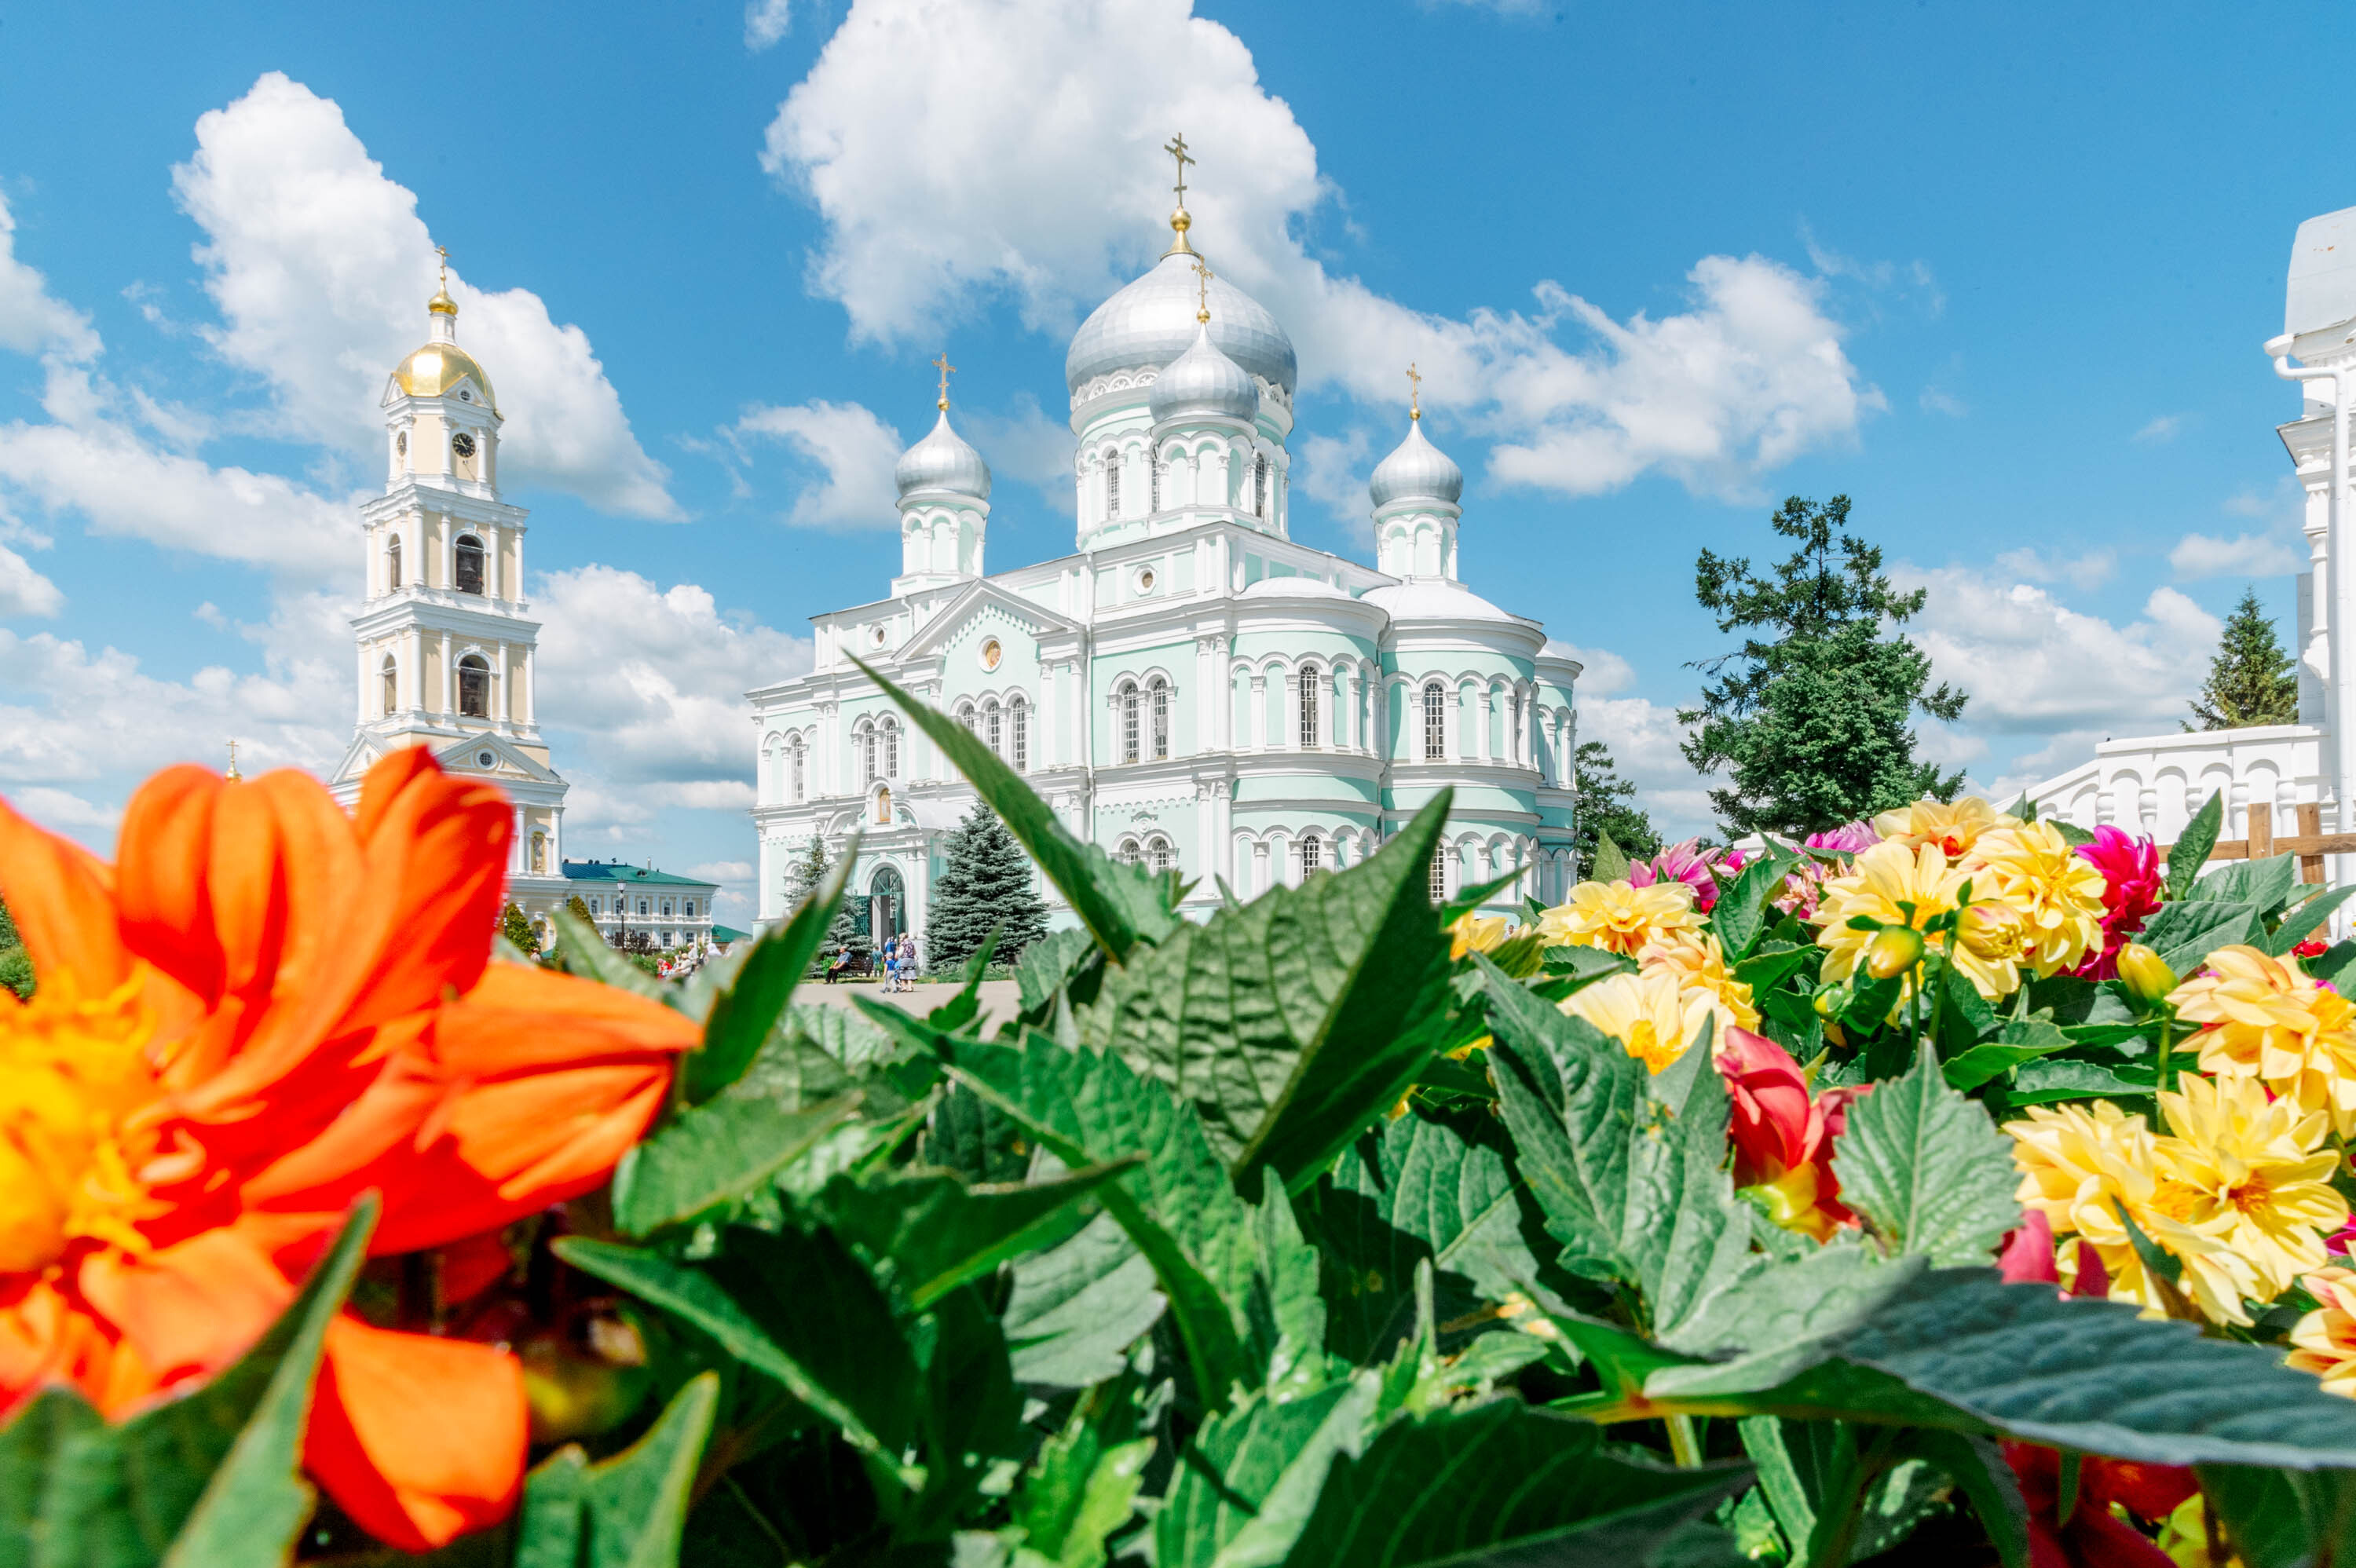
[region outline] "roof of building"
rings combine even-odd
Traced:
[[[2287,277],[2286,333],[2302,335],[2356,319],[2356,207],[2308,219],[2297,228]]]
[[[931,431],[900,456],[895,466],[894,481],[901,499],[923,494],[940,494],[987,500],[991,491],[991,475],[984,458],[953,429],[945,406]]]
[[[726,944],[747,939],[752,933],[715,923],[711,929],[712,939],[718,944]]]
[[[571,880],[625,882],[707,888],[716,888],[718,884],[698,879],[672,874],[644,866],[623,862],[572,861],[562,861],[562,874]]]
[[[1461,467],[1425,438],[1419,418],[1411,420],[1408,433],[1398,447],[1375,468],[1370,482],[1370,497],[1377,510],[1398,499],[1427,499],[1455,505],[1461,501],[1464,481]]]
[[[393,377],[407,396],[424,398],[444,397],[465,379],[471,378],[482,388],[485,401],[497,413],[496,396],[489,379],[474,358],[452,343],[428,343],[411,353],[394,370]]]
[[[1189,251],[1166,254],[1156,266],[1108,298],[1082,324],[1066,352],[1067,388],[1076,394],[1097,376],[1119,369],[1161,369],[1187,350],[1195,336],[1204,287],[1195,268],[1200,258]],[[1224,278],[1214,275],[1207,288],[1211,338],[1220,350],[1242,368],[1282,389],[1289,397],[1298,379],[1297,357],[1289,336],[1268,309]]]
[[[1371,590],[1363,596],[1366,602],[1382,606],[1396,622],[1421,620],[1491,620],[1533,625],[1537,624],[1502,610],[1452,580],[1419,579]]]
[[[1264,578],[1247,586],[1236,596],[1242,599],[1258,599],[1290,597],[1349,600],[1354,596],[1320,578],[1292,575]]]
[[[1258,392],[1249,375],[1218,347],[1209,335],[1209,323],[1200,323],[1192,346],[1159,373],[1149,396],[1149,413],[1157,424],[1194,414],[1215,415],[1248,422],[1258,411]]]

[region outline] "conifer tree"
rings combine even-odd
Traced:
[[[979,800],[947,844],[945,872],[936,882],[926,935],[926,960],[936,969],[961,965],[980,946],[994,926],[1001,929],[994,960],[1011,962],[1045,933],[1045,905],[1033,886],[1033,868],[1026,854],[989,805]]]
[[[541,951],[540,936],[530,919],[518,904],[509,901],[502,911],[500,923],[500,934],[513,945],[530,956],[538,956]]]
[[[2294,662],[2280,645],[2274,621],[2264,614],[2253,587],[2246,591],[2224,625],[2207,680],[2190,706],[2200,730],[2210,731],[2297,722],[2298,677]]]
[[[594,918],[588,906],[580,894],[574,894],[568,897],[565,907],[569,912],[585,923],[594,926]]]
[[[1786,835],[1821,831],[1927,795],[1951,799],[1964,776],[1915,759],[1914,709],[1948,722],[1961,717],[1966,696],[1944,684],[1930,688],[1931,660],[1901,629],[1925,604],[1926,590],[1899,592],[1882,570],[1882,551],[1847,530],[1850,498],[1839,495],[1824,504],[1789,497],[1770,522],[1776,533],[1799,542],[1798,549],[1762,578],[1745,559],[1725,559],[1705,549],[1697,560],[1697,601],[1717,615],[1719,631],[1750,633],[1738,651],[1697,666],[1717,678],[1704,688],[1701,707],[1678,712],[1680,722],[1697,726],[1682,749],[1697,772],[1730,773],[1731,786],[1709,792],[1730,838],[1762,830]]]
[[[807,901],[826,879],[832,861],[823,839],[814,835],[802,855],[788,867],[785,889],[785,907],[788,916]],[[819,947],[817,961],[827,965],[846,955],[863,959],[871,945],[866,925],[848,899],[839,908]]]
[[[1617,774],[1614,760],[1602,741],[1587,740],[1577,746],[1573,784],[1574,841],[1578,877],[1583,880],[1590,874],[1601,836],[1606,832],[1631,859],[1650,857],[1661,848],[1660,837],[1647,813],[1634,804],[1635,784]]]
[[[16,927],[4,901],[0,901],[0,986],[15,992],[20,999],[29,999],[34,991],[34,973],[28,954],[22,944]]]

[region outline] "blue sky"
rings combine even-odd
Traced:
[[[433,243],[451,249],[466,343],[498,382],[543,635],[541,699],[574,793],[567,846],[743,878],[752,753],[738,692],[801,667],[810,613],[878,597],[894,566],[888,460],[929,422],[933,353],[956,361],[958,419],[999,473],[989,558],[1001,568],[1071,548],[1061,359],[1071,326],[1160,249],[1171,131],[1193,144],[1197,240],[1288,323],[1303,360],[1295,532],[1363,557],[1364,475],[1400,433],[1406,360],[1422,363],[1431,433],[1472,475],[1461,555],[1471,585],[1591,654],[1583,717],[1676,827],[1706,823],[1670,715],[1721,639],[1690,599],[1695,551],[1771,552],[1764,519],[1783,495],[1846,492],[1903,578],[1931,588],[1923,639],[1972,706],[1931,748],[2004,787],[2067,766],[2100,736],[2173,729],[2222,613],[2249,581],[2288,626],[2297,517],[2274,424],[2297,410],[2257,350],[2277,330],[2292,229],[2356,198],[2348,135],[2279,79],[2293,45],[2339,23],[2328,7],[1585,7],[1364,0],[1355,5],[767,0],[705,7],[498,6],[431,16],[313,6],[19,8],[0,28],[0,792],[101,847],[135,779],[178,757],[329,766],[349,731],[352,662],[342,621],[359,580],[350,500],[370,485],[381,378],[421,334]]]

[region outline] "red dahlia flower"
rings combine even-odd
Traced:
[[[1729,1134],[1735,1154],[1734,1176],[1738,1186],[1760,1190],[1778,1224],[1824,1240],[1840,1226],[1856,1223],[1853,1214],[1837,1200],[1838,1184],[1831,1168],[1831,1154],[1848,1103],[1866,1092],[1860,1087],[1837,1088],[1815,1095],[1795,1061],[1772,1041],[1738,1027],[1727,1029],[1716,1060],[1729,1085],[1732,1103]]]
[[[2078,846],[2075,852],[2102,872],[2104,880],[2102,951],[2089,954],[2075,973],[2082,977],[2101,979],[2115,977],[2118,949],[2142,929],[2144,922],[2159,908],[2164,880],[2153,839],[2137,837],[2112,826],[2098,827],[2092,843]]]

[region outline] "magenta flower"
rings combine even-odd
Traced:
[[[2093,843],[2077,846],[2076,853],[2102,872],[2104,879],[2104,947],[2099,953],[2091,954],[2074,973],[2083,977],[2103,979],[2115,977],[2118,950],[2141,930],[2146,920],[2159,909],[2163,880],[2154,840],[2133,836],[2115,827],[2105,826],[2096,828]]]
[[[1854,854],[1880,842],[1879,837],[1868,823],[1861,820],[1853,822],[1834,829],[1809,835],[1804,841],[1805,848]]]
[[[1643,887],[1670,880],[1683,881],[1692,889],[1697,910],[1706,913],[1713,908],[1718,897],[1718,886],[1711,869],[1712,857],[1698,848],[1698,838],[1690,838],[1659,852],[1650,860],[1631,863],[1628,880],[1632,886]]]

